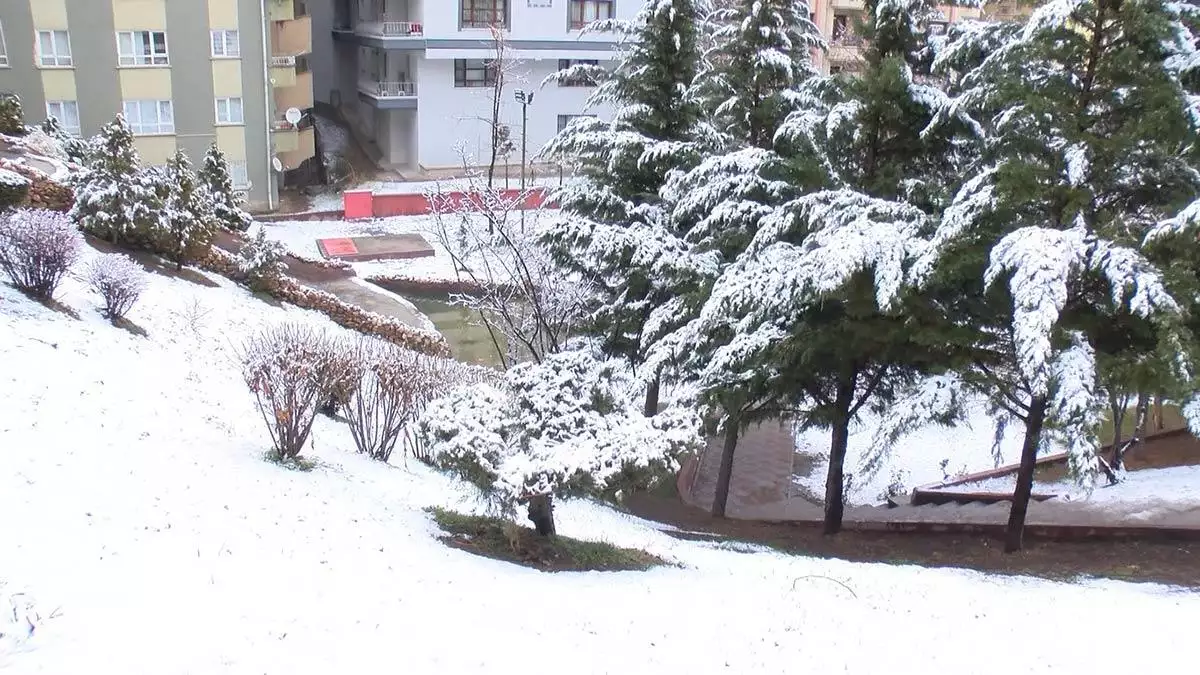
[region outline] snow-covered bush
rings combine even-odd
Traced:
[[[265,228],[259,225],[245,240],[238,253],[239,272],[245,277],[247,285],[256,292],[269,290],[274,287],[288,267],[283,261],[287,250],[281,242],[266,238]]]
[[[219,227],[231,232],[246,232],[252,224],[252,218],[242,207],[241,201],[234,190],[227,159],[215,143],[207,151],[198,175],[199,180],[204,184],[211,198],[214,217]]]
[[[203,183],[199,181],[186,155],[178,150],[162,171],[155,171],[159,199],[165,206],[163,216],[156,229],[153,248],[155,252],[176,263],[177,269],[208,256],[215,233],[215,219],[212,199]]]
[[[7,169],[0,168],[0,211],[20,205],[26,199],[31,182],[23,176]]]
[[[51,116],[46,118],[40,127],[42,132],[57,142],[60,155],[77,164],[82,164],[87,160],[88,145],[87,141],[66,131],[57,118]]]
[[[0,134],[20,136],[25,134],[24,117],[20,99],[14,94],[0,94]]]
[[[31,129],[21,141],[21,146],[30,153],[56,159],[67,159],[67,154],[58,139],[52,136],[39,127],[31,127]]]
[[[355,349],[350,376],[354,382],[344,407],[345,415],[358,451],[380,461],[388,462],[404,426],[415,416],[417,399],[427,387],[420,355],[374,338],[362,338]]]
[[[286,324],[265,329],[250,339],[242,352],[243,376],[254,397],[274,443],[273,458],[283,462],[296,462],[306,442],[319,409],[330,396],[344,387],[348,374],[345,367],[346,348],[337,340],[321,332],[301,324]]]
[[[78,260],[83,239],[68,217],[58,212],[33,209],[20,209],[0,216],[0,268],[9,276],[16,287],[34,297],[49,300],[63,278]]]
[[[529,503],[529,516],[541,535],[555,533],[550,500],[554,496],[590,496],[618,499],[624,491],[648,487],[676,471],[680,454],[701,447],[700,418],[691,410],[669,409],[653,417],[644,417],[638,398],[640,390],[621,362],[603,359],[590,345],[576,346],[572,350],[549,355],[540,363],[521,364],[509,370],[499,385],[484,384],[462,387],[431,403],[419,419],[416,431],[431,452],[436,466],[455,474],[482,489],[503,512],[512,513],[518,504]]]
[[[119,114],[113,122],[105,126],[97,137],[92,140],[84,170],[73,176],[71,186],[75,192],[75,202],[70,215],[85,232],[125,248],[155,250],[156,238],[164,225],[166,204],[161,194],[161,172],[152,168],[140,168],[140,159],[134,147],[132,130]]]
[[[128,256],[114,253],[99,256],[88,266],[86,279],[92,289],[101,296],[104,302],[103,314],[114,323],[123,318],[137,301],[146,284],[146,275],[141,266]]]

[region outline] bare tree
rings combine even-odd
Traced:
[[[591,286],[586,280],[558,265],[541,242],[537,223],[540,212],[533,214],[531,226],[523,227],[519,217],[529,196],[529,190],[513,193],[487,186],[480,175],[466,168],[461,191],[445,191],[440,183],[428,196],[433,220],[431,233],[451,257],[460,281],[467,281],[477,291],[453,297],[453,302],[476,312],[488,332],[503,368],[523,360],[541,361],[545,355],[558,350],[584,315],[585,306]]]
[[[489,125],[490,135],[490,158],[487,171],[487,188],[492,189],[495,184],[495,173],[498,160],[502,157],[506,157],[514,150],[509,127],[501,122],[501,113],[507,81],[517,65],[516,61],[509,58],[509,51],[507,41],[501,26],[492,24],[490,30],[494,46],[495,57],[487,64],[492,76],[490,117],[487,121]]]

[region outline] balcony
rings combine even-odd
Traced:
[[[864,0],[831,0],[831,5],[834,10],[865,11],[865,5]]]
[[[294,82],[289,86],[277,82],[275,86],[275,101],[277,110],[285,110],[289,108],[296,108],[303,111],[312,108],[314,104],[313,85],[313,77],[311,72],[293,72]]]
[[[271,21],[289,21],[293,20],[302,13],[297,11],[295,0],[270,0],[269,16]]]
[[[273,54],[277,56],[296,56],[312,53],[312,20],[310,16],[302,16],[292,20],[276,21],[272,26],[272,38]]]
[[[360,20],[356,27],[356,32],[360,34],[385,38],[423,38],[423,25],[418,22],[396,20],[386,17]]]
[[[276,56],[271,58],[271,81],[274,86],[279,88],[294,87],[297,83],[297,60],[295,56]]]
[[[361,98],[380,109],[415,109],[417,105],[417,90],[416,83],[407,82],[360,81],[358,87]]]
[[[283,166],[285,171],[299,168],[303,162],[315,156],[315,131],[311,126],[307,128],[275,133],[275,151]]]

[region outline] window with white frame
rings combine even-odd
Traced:
[[[169,65],[168,49],[166,33],[162,31],[123,31],[117,33],[117,37],[120,66],[164,66]]]
[[[594,21],[610,19],[614,18],[615,0],[570,0],[569,12],[570,28],[575,29],[581,29]]]
[[[47,111],[47,117],[51,117],[55,118],[63,129],[69,133],[79,136],[81,132],[78,104],[77,101],[48,101],[46,105]]]
[[[242,98],[238,97],[216,98],[216,123],[219,125],[240,125],[244,123],[243,104]]]
[[[229,173],[232,185],[235,190],[243,190],[248,188],[250,184],[248,173],[248,165],[246,161],[228,161]]]
[[[7,51],[2,22],[0,22],[0,67],[8,67],[9,64],[8,59]]]
[[[240,58],[240,36],[238,30],[213,30],[210,32],[211,38],[211,53],[214,58]]]
[[[575,120],[583,118],[596,118],[596,115],[557,115],[557,129],[560,134],[563,131]]]
[[[460,0],[460,27],[465,28],[487,28],[494,26],[508,28],[508,0]]]
[[[37,42],[38,62],[41,67],[69,67],[73,65],[68,31],[64,30],[42,30],[37,32]]]
[[[136,100],[123,102],[123,108],[124,116],[132,131],[136,135],[172,134],[175,132],[173,116],[173,108],[171,100]]]

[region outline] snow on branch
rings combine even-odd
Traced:
[[[1160,221],[1149,229],[1144,238],[1143,245],[1148,245],[1162,239],[1195,231],[1200,227],[1200,200],[1195,200],[1173,217]]]
[[[1104,401],[1096,381],[1096,363],[1094,350],[1081,333],[1072,333],[1070,346],[1058,352],[1052,364],[1053,394],[1050,401],[1049,416],[1055,423],[1053,432],[1067,448],[1069,471],[1079,486],[1089,490],[1093,487],[1099,470],[1098,453],[1099,447],[1098,432]]]
[[[964,400],[964,383],[955,375],[937,375],[916,381],[889,403],[872,438],[869,451],[862,459],[856,480],[870,480],[882,466],[897,442],[905,436],[931,424],[937,424],[948,427],[963,419],[965,407]]]
[[[975,222],[994,208],[996,202],[993,181],[999,168],[992,166],[981,171],[961,186],[950,204],[944,211],[940,222],[932,237],[918,257],[911,271],[912,279],[918,286],[928,281],[936,263],[946,247],[972,228]]]

